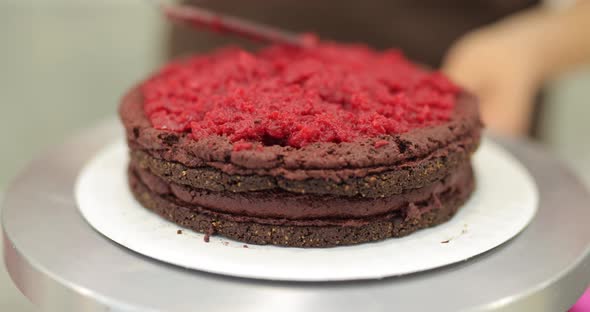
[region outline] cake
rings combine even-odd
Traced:
[[[119,111],[126,133],[130,154],[128,174],[130,189],[140,204],[160,216],[181,226],[210,236],[217,235],[247,243],[299,247],[326,247],[364,243],[402,236],[448,221],[469,197],[475,187],[470,157],[479,145],[481,128],[477,100],[441,74],[413,63],[397,50],[375,51],[365,46],[323,42],[306,49],[275,45],[251,53],[237,48],[226,48],[173,61],[129,91],[122,100]]]

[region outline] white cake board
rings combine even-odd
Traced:
[[[488,140],[484,140],[473,159],[477,186],[471,198],[450,221],[432,228],[421,230],[406,237],[350,246],[305,249],[270,246],[249,245],[214,235],[208,243],[204,241],[203,235],[181,227],[164,219],[142,207],[132,196],[127,181],[128,151],[122,140],[103,148],[82,170],[77,182],[75,192],[78,205],[84,217],[96,230],[116,242],[134,251],[155,259],[187,268],[226,275],[262,279],[292,281],[327,281],[375,279],[412,273],[432,269],[465,260],[487,251],[507,241],[516,235],[528,224],[535,214],[538,202],[538,194],[534,181],[520,163],[500,147]],[[183,234],[176,234],[180,228]]]

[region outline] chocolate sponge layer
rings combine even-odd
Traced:
[[[475,99],[467,94],[461,95],[449,122],[439,126],[414,130],[399,135],[365,139],[353,142],[314,144],[298,149],[281,146],[257,146],[252,150],[234,151],[225,137],[214,136],[200,140],[194,140],[186,134],[154,129],[145,116],[140,93],[135,88],[124,99],[120,108],[121,118],[126,130],[132,161],[138,167],[144,168],[170,182],[213,191],[247,192],[276,189],[299,194],[325,194],[342,196],[378,198],[399,194],[408,189],[420,188],[443,178],[468,160],[479,144],[481,128]],[[373,145],[377,141],[384,141],[389,143],[378,148]]]
[[[466,180],[461,180],[455,187],[449,188],[439,193],[434,193],[422,201],[409,203],[405,206],[389,213],[365,218],[315,218],[303,220],[291,220],[284,218],[266,218],[219,212],[203,206],[186,203],[173,195],[155,191],[146,186],[136,171],[130,167],[129,182],[133,194],[142,205],[170,221],[199,232],[211,235],[216,234],[236,240],[254,244],[269,244],[294,247],[327,247],[362,243],[407,235],[417,230],[439,224],[451,218],[472,192],[474,185],[473,175],[469,166]]]
[[[280,176],[248,174],[228,174],[216,168],[210,167],[201,167],[191,168],[179,163],[168,161],[152,156],[147,151],[131,150],[131,161],[133,165],[139,168],[148,170],[168,182],[205,190],[219,192],[247,192],[269,190],[278,190],[301,194],[313,194],[376,198],[387,197],[402,193],[407,190],[425,187],[449,175],[468,162],[477,143],[470,140],[467,144],[463,141],[454,143],[424,159],[419,159],[386,168],[372,168],[377,172],[367,174],[363,176],[353,176],[336,180],[322,177],[295,180]],[[332,174],[337,174],[338,169],[334,169]]]
[[[165,181],[148,170],[131,166],[132,170],[149,190],[161,196],[170,196],[185,204],[203,206],[210,210],[218,212],[251,217],[297,220],[320,220],[324,222],[328,219],[368,218],[383,215],[397,211],[407,210],[410,205],[418,203],[432,203],[433,197],[443,193],[456,192],[468,187],[472,179],[472,170],[468,163],[444,178],[419,189],[411,189],[393,196],[374,198],[352,197],[329,195],[305,194],[295,194],[279,190],[248,192],[211,191]]]

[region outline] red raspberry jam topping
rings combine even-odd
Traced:
[[[308,49],[300,49],[283,46],[272,46],[253,54],[236,48],[223,49],[207,55],[200,55],[168,64],[142,86],[145,112],[155,129],[191,133],[194,139],[215,135],[227,136],[232,142],[238,142],[237,150],[248,149],[256,142],[266,145],[301,147],[314,142],[349,142],[355,139],[402,133],[417,128],[439,124],[450,118],[459,88],[439,72],[431,72],[410,62],[397,50],[378,52],[361,45],[345,45],[333,43],[321,43]]]

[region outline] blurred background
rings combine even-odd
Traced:
[[[0,160],[0,198],[11,180],[29,160],[81,130],[107,118],[114,118],[120,96],[132,85],[146,76],[171,55],[197,49],[205,50],[226,41],[213,35],[195,34],[197,45],[186,44],[187,34],[170,36],[171,28],[152,6],[141,0],[103,0],[99,1],[79,0],[0,0],[0,140],[2,144]],[[555,155],[563,159],[590,186],[590,145],[587,138],[590,133],[590,67],[582,67],[549,82],[543,92],[543,113],[539,118],[536,139]],[[355,25],[357,31],[347,32],[347,36],[340,36],[338,24],[328,25],[322,35],[341,40],[371,38],[368,42],[379,48],[394,45],[378,40],[382,31],[366,23],[378,9],[369,7],[357,12],[362,16]],[[11,285],[3,264],[0,270],[0,311],[31,311],[34,307]],[[425,49],[417,49],[409,55],[434,66],[441,61],[435,56],[419,54]],[[302,25],[300,15],[293,13],[290,19]],[[225,8],[231,11],[232,4],[223,0]],[[431,30],[431,37],[442,37]],[[247,9],[244,14],[257,13]],[[510,1],[491,1],[504,4]],[[287,21],[281,18],[276,24]],[[451,44],[448,39],[442,46]]]

